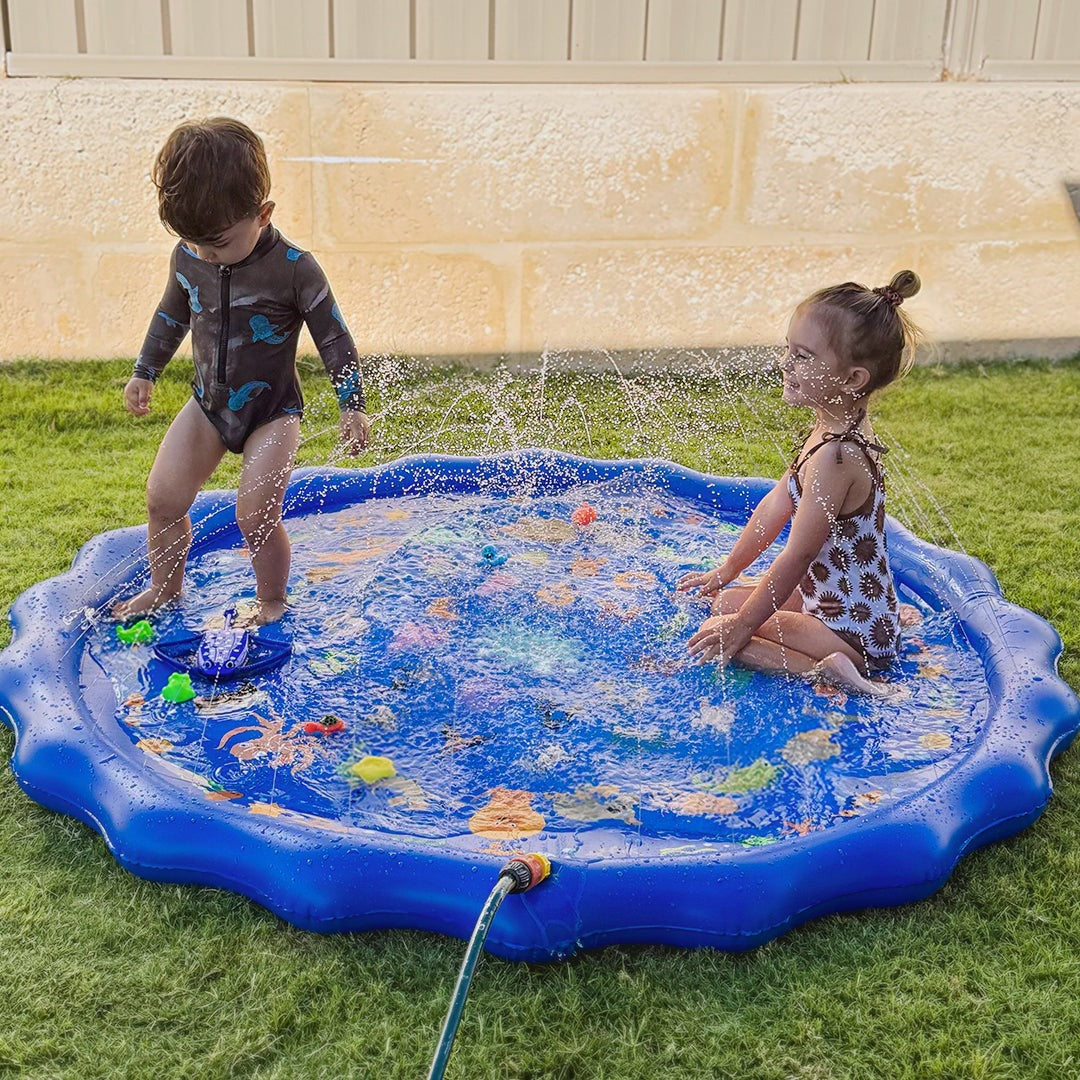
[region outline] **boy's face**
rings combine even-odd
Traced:
[[[188,245],[200,259],[212,265],[229,266],[239,262],[248,257],[258,241],[262,229],[269,223],[274,207],[274,202],[263,203],[258,214],[252,217],[235,223],[210,241],[199,243],[188,241]]]

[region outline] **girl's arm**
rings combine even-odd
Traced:
[[[815,456],[807,465],[803,480],[803,492],[786,545],[754,590],[737,612],[708,620],[690,640],[689,648],[699,661],[717,657],[729,659],[743,649],[763,623],[774,614],[794,592],[823,546],[851,488],[860,479],[859,464],[845,454],[841,465],[829,454]]]
[[[764,551],[771,545],[792,515],[793,507],[788,486],[789,473],[787,471],[758,504],[731,551],[721,566],[710,571],[690,573],[681,578],[677,585],[679,592],[698,587],[703,595],[715,594],[741,574]]]

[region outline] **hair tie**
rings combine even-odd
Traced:
[[[902,304],[904,297],[895,289],[889,286],[873,288],[872,292],[882,297],[894,308]]]

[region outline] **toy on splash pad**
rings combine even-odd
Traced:
[[[491,566],[499,566],[505,563],[508,557],[505,553],[500,552],[496,546],[492,544],[486,544],[481,549],[480,554],[484,564]]]
[[[344,732],[347,726],[344,720],[331,714],[327,714],[320,720],[305,722],[304,727],[305,733],[325,736]]]
[[[57,623],[55,611],[82,612],[133,590],[146,532],[130,529],[94,538],[65,575],[29,589],[12,607],[13,642],[0,658],[0,716],[18,731],[12,766],[26,793],[101,830],[121,864],[144,877],[232,887],[308,930],[345,932],[399,925],[467,937],[498,868],[526,849],[551,860],[552,874],[541,890],[508,896],[491,924],[487,949],[505,957],[537,962],[620,941],[748,949],[822,913],[915,900],[937,890],[966,851],[1024,828],[1044,810],[1051,788],[1047,764],[1080,727],[1080,705],[1054,670],[1061,642],[1046,622],[1004,601],[990,571],[974,559],[930,546],[889,520],[889,558],[900,599],[918,614],[889,677],[908,693],[877,702],[798,679],[688,663],[686,643],[708,607],[673,587],[683,574],[728,551],[771,481],[707,477],[661,461],[596,462],[544,451],[488,458],[410,457],[372,470],[298,470],[284,504],[294,555],[287,626],[293,652],[256,671],[260,635],[250,634],[240,682],[219,689],[183,624],[205,624],[224,597],[243,595],[251,579],[231,493],[205,493],[191,511],[195,536],[182,604],[155,619],[156,649],[129,646],[93,619]],[[174,674],[210,680],[190,704],[167,702],[161,693]]]
[[[180,704],[196,698],[197,694],[192,684],[191,677],[189,673],[174,672],[168,679],[161,691],[161,698],[174,704]]]
[[[116,625],[116,636],[118,640],[126,644],[143,644],[151,642],[154,636],[152,624],[147,619],[141,619],[128,625]]]
[[[291,647],[287,642],[265,638],[235,626],[236,609],[225,610],[222,627],[208,629],[196,634],[186,634],[158,642],[154,647],[155,656],[167,665],[187,674],[215,680],[231,680],[268,672],[285,663],[291,652]]]
[[[596,509],[587,503],[583,503],[572,512],[571,517],[572,523],[580,527],[585,527],[592,524],[597,521],[598,517]]]

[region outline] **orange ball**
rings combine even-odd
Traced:
[[[585,526],[591,524],[597,520],[598,514],[594,507],[587,503],[583,503],[572,512],[571,519],[574,525]]]

